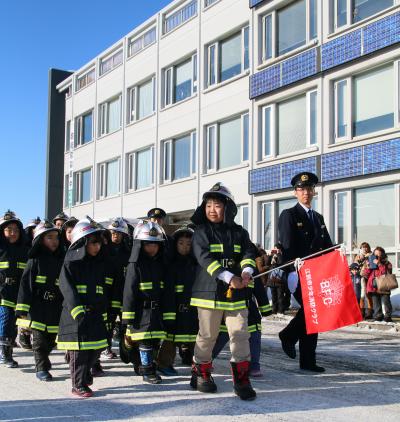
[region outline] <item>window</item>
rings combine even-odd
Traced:
[[[73,178],[73,188],[74,196],[73,194],[74,199],[73,203],[76,205],[82,203],[89,202],[91,199],[92,169],[87,169],[74,173]]]
[[[138,120],[140,120],[154,113],[155,111],[155,103],[156,99],[155,94],[156,88],[155,81],[155,77],[154,77],[139,85],[132,87],[128,89],[128,103],[127,108],[128,112],[127,117],[127,122],[128,124]]]
[[[398,186],[391,184],[375,186],[343,191],[335,193],[335,243],[344,243],[349,250],[357,249],[362,242],[368,242],[373,249],[376,246],[381,246],[390,252],[390,250],[395,251],[396,239],[396,233],[398,232],[399,220],[398,214],[396,214],[396,202]],[[385,210],[385,212],[377,212],[377,210]]]
[[[197,67],[197,54],[193,54],[189,59],[174,66],[168,68],[164,70],[164,107],[181,101],[191,96],[197,92],[197,76],[198,72]]]
[[[163,146],[163,182],[169,182],[189,177],[196,172],[196,131],[182,137],[170,140],[164,141]]]
[[[77,77],[76,84],[76,91],[78,91],[82,89],[95,81],[95,68],[92,68],[92,69],[85,73],[80,76]]]
[[[335,108],[335,122],[334,137],[337,141],[350,139],[353,137],[359,136],[390,128],[392,128],[399,123],[395,119],[395,105],[398,101],[398,97],[396,94],[396,78],[398,63],[394,68],[392,64],[386,66],[335,82],[334,86]]]
[[[247,204],[243,205],[238,205],[237,207],[238,211],[236,216],[235,218],[235,222],[240,225],[244,228],[249,232],[249,208]]]
[[[68,175],[64,175],[64,208],[68,207],[73,204],[71,203],[70,205],[70,198],[69,179],[69,175],[67,174]]]
[[[100,199],[108,197],[113,196],[119,193],[120,189],[119,187],[120,185],[119,181],[120,177],[119,164],[119,158],[111,161],[104,163],[99,164],[98,171],[98,198]]]
[[[129,41],[128,51],[128,55],[131,56],[135,55],[148,46],[154,44],[156,41],[156,27],[153,27],[145,32],[141,35],[137,37],[133,38]]]
[[[335,17],[334,22],[335,28],[340,28],[344,26],[359,22],[373,15],[394,5],[395,0],[333,0]]]
[[[301,95],[279,103],[266,106],[262,110],[262,121],[263,119],[261,148],[263,157],[269,157],[301,151],[318,143],[318,106],[317,102],[318,98],[317,91],[313,90]]]
[[[249,28],[247,25],[238,33],[230,37],[212,44],[207,47],[207,69],[206,86],[210,86],[232,78],[242,73],[249,68]]]
[[[273,12],[267,15],[262,18],[262,62],[285,54],[309,43],[318,37],[318,29],[317,8],[318,0],[299,0],[279,10]]]
[[[244,161],[247,161],[249,157],[249,117],[248,112],[233,119],[209,125],[206,130],[207,135],[205,168],[206,172],[218,171],[218,170],[239,165]]]
[[[72,93],[72,85],[69,85],[66,90],[65,93],[65,98],[67,99],[71,97]]]
[[[164,34],[169,32],[194,16],[197,15],[197,0],[193,0],[187,4],[183,7],[169,15],[165,16],[164,23]]]
[[[106,58],[101,59],[100,64],[100,75],[102,75],[110,71],[114,68],[121,64],[123,60],[123,50],[121,49]]]
[[[102,136],[106,134],[111,133],[121,128],[121,95],[104,103],[100,104],[99,109],[99,136]]]
[[[65,136],[65,152],[68,152],[70,149],[70,145],[71,141],[70,136],[71,138],[71,122],[69,119],[66,123]]]
[[[89,112],[77,117],[75,120],[75,147],[86,144],[92,141],[93,137],[93,127],[92,129],[93,121],[93,111]]]
[[[210,6],[220,0],[204,0],[204,7],[206,7]]]
[[[154,156],[154,147],[150,147],[145,149],[133,152],[128,155],[128,191],[133,191],[147,188],[152,186],[154,182],[153,180],[154,168],[153,170]]]

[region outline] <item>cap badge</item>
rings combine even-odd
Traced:
[[[304,182],[308,181],[309,180],[309,176],[305,174],[304,173],[301,177],[301,181]]]

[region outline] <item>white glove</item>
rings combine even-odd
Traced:
[[[299,280],[298,276],[297,271],[293,271],[288,274],[287,283],[288,281],[288,287],[291,293],[294,293],[297,287]]]

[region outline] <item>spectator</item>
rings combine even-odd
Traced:
[[[284,271],[280,269],[277,269],[270,273],[267,279],[266,286],[270,288],[271,292],[272,302],[272,313],[277,314],[284,314],[285,310],[285,295],[286,277]],[[277,243],[267,256],[266,265],[268,269],[272,269],[281,266],[283,262],[282,255],[282,244]]]
[[[360,268],[361,284],[361,290],[359,304],[361,310],[362,316],[366,319],[372,319],[373,315],[373,305],[372,296],[368,294],[366,289],[368,277],[367,275],[368,265],[368,259],[372,254],[370,245],[366,242],[362,242],[360,246],[360,253],[355,258],[354,262],[358,264]],[[365,310],[365,305],[367,305],[367,310]]]
[[[392,265],[388,260],[385,250],[381,247],[376,247],[373,254],[369,259],[369,267],[366,273],[368,278],[367,287],[367,294],[372,295],[374,315],[373,316],[375,321],[379,321],[392,322],[391,314],[392,312],[392,307],[390,297],[390,292],[379,292],[376,288],[376,284],[375,279],[379,276],[392,273]],[[383,316],[382,306],[384,305],[385,313]]]
[[[360,303],[361,291],[361,283],[360,268],[358,264],[353,262],[350,266],[351,279],[352,279],[353,286],[358,303]]]

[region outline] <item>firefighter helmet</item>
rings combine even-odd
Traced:
[[[203,194],[203,200],[206,200],[209,196],[213,196],[216,195],[220,196],[224,199],[229,199],[234,202],[234,198],[231,192],[222,182],[218,182],[212,186],[210,190],[209,190]]]
[[[34,240],[38,238],[46,232],[55,231],[58,233],[60,233],[60,229],[59,229],[53,224],[50,221],[46,220],[42,221],[44,222],[39,223],[36,227],[34,231]]]
[[[125,234],[125,235],[129,235],[129,229],[127,224],[123,218],[119,217],[112,219],[110,223],[107,228],[108,230],[113,231],[119,232]]]
[[[187,225],[185,225],[180,227],[173,233],[173,237],[175,240],[177,239],[181,236],[185,234],[192,236],[193,236],[194,232],[193,228],[192,228]]]
[[[73,230],[72,235],[71,246],[84,237],[85,237],[94,233],[101,232],[105,230],[103,226],[96,222],[88,216],[83,219],[78,221]]]
[[[34,228],[40,224],[41,222],[41,221],[40,217],[36,217],[36,218],[29,221],[25,228],[32,228],[30,227]]]
[[[4,215],[0,217],[0,229],[1,229],[6,225],[10,223],[16,223],[19,227],[22,232],[23,228],[23,225],[21,221],[12,210],[7,210],[4,214]]]
[[[152,222],[140,221],[136,227],[134,233],[134,240],[139,240],[151,242],[164,242],[164,237],[163,232],[160,226],[156,223]]]
[[[64,222],[68,220],[69,219],[68,215],[63,212],[62,212],[58,214],[53,218],[53,223],[54,225],[57,220],[63,220]]]
[[[62,227],[62,230],[65,230],[70,227],[74,228],[76,224],[77,224],[79,220],[76,217],[72,216],[66,221],[65,222]]]

